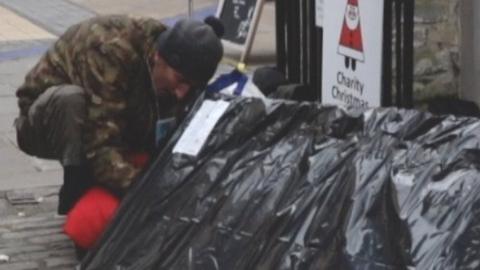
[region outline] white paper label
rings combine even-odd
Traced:
[[[205,100],[199,109],[173,149],[173,153],[180,153],[192,156],[197,156],[217,122],[225,112],[230,103],[222,100],[215,101],[209,100]]]
[[[324,10],[324,0],[316,0],[316,20],[316,26],[319,27],[323,27],[323,20],[324,14],[323,16]]]

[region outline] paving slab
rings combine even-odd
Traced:
[[[11,132],[0,137],[0,166],[0,191],[5,190],[10,190],[20,188],[38,187],[56,185],[60,185],[63,180],[63,171],[60,165],[57,161],[47,160],[41,159],[27,155],[18,149],[15,142],[15,132]]]
[[[25,188],[30,188],[41,187],[51,185],[60,185],[63,180],[63,172],[60,170],[53,170],[49,171],[45,171],[41,172],[36,171],[30,172],[16,172],[13,174],[0,176],[0,190],[14,189]]]
[[[12,174],[16,172],[34,172],[36,171],[32,165],[31,157],[28,156],[19,151],[17,148],[10,144],[10,142],[4,140],[0,140],[0,151],[3,155],[0,155],[0,164],[9,165],[7,166],[1,166],[4,167],[0,171],[0,181],[5,177],[13,176]],[[26,164],[31,166],[23,166]]]
[[[17,0],[13,1],[9,0],[0,0],[0,5],[1,5],[27,18],[35,24],[47,30],[51,33],[57,35],[61,34],[70,26],[88,18],[95,16],[96,14],[90,10],[81,7],[68,1],[58,0],[39,1],[37,0]]]
[[[173,1],[169,0],[138,0],[134,1],[128,0],[71,0],[71,2],[75,3],[99,14],[126,14],[134,16],[143,16],[161,19],[183,14],[187,14],[188,8],[188,0],[177,0]],[[202,9],[208,6],[216,6],[219,0],[193,0],[194,6],[194,11]]]
[[[38,270],[67,269],[74,269],[78,264],[73,247],[73,244],[63,232],[63,225],[66,217],[55,214],[56,208],[58,201],[58,193],[59,185],[51,186],[36,188],[17,189],[12,191],[0,191],[0,213],[2,217],[0,220],[0,254],[8,256],[9,261],[0,263],[0,270],[10,270],[14,269],[23,270],[34,269]],[[11,205],[7,199],[8,195],[13,193],[20,194],[30,194],[39,201],[33,205]]]
[[[55,36],[51,33],[12,12],[5,8],[0,6],[0,42],[5,41],[15,41],[41,39],[45,39],[54,38]],[[16,1],[8,1],[11,2],[18,2]]]
[[[43,52],[33,56],[27,57],[20,59],[10,59],[7,61],[1,61],[2,53],[0,51],[0,98],[7,97],[14,97],[16,89],[23,83],[26,74],[37,62]]]
[[[13,122],[16,116],[16,114],[9,114],[5,115],[0,115],[0,137],[3,134],[14,131]]]
[[[17,114],[19,111],[17,104],[17,98],[13,96],[5,96],[7,97],[2,97],[0,100],[0,115]]]
[[[46,52],[51,45],[56,39],[26,40],[16,41],[4,41],[0,42],[0,63],[7,61],[12,64],[16,64],[11,60],[18,60],[22,63],[24,59],[35,58],[34,62],[42,55]]]

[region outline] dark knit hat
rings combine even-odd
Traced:
[[[202,84],[207,84],[209,79],[212,77],[223,55],[223,47],[220,39],[223,32],[223,27],[220,21],[214,17],[209,17],[203,22],[192,20],[182,20],[178,22],[172,27],[161,33],[157,40],[157,49],[169,65],[180,73],[187,79],[194,82]]]

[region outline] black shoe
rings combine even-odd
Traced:
[[[66,215],[73,208],[76,203],[87,190],[93,185],[92,176],[86,166],[65,166],[64,169],[64,182],[59,192],[59,202],[57,211],[59,215]]]

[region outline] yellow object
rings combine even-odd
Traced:
[[[238,62],[238,63],[234,60],[227,58],[222,58],[221,62],[224,64],[232,66],[236,66],[234,67],[239,71],[243,73],[245,73],[247,69],[247,65],[246,64],[242,62]]]
[[[244,72],[246,70],[246,66],[245,63],[239,62],[241,63],[238,63],[236,68],[241,72]]]

